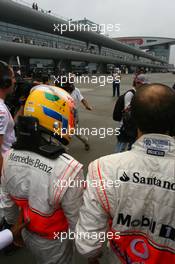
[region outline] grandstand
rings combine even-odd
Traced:
[[[1,0],[0,19],[0,50],[1,58],[14,65],[20,62],[21,66],[27,71],[31,71],[34,67],[41,68],[46,68],[51,70],[63,68],[67,70],[71,70],[71,66],[76,62],[78,62],[86,67],[91,63],[95,63],[98,72],[106,72],[107,66],[108,64],[130,69],[137,67],[144,67],[153,70],[166,70],[170,68],[167,60],[158,54],[151,54],[141,50],[137,47],[132,47],[121,42],[100,34],[100,29],[97,33],[90,30],[84,31],[77,30],[73,31],[67,30],[60,34],[54,25],[67,25],[67,27],[74,22],[56,15],[50,10],[43,10],[40,6],[37,11],[32,9],[32,5],[25,1],[21,0],[16,1],[6,0]],[[85,23],[93,24],[93,22],[86,19],[77,22],[78,25]],[[20,57],[17,61],[16,57]]]

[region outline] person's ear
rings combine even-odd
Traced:
[[[139,139],[143,134],[143,133],[138,127],[137,132],[137,139]]]

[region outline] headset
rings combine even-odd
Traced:
[[[9,65],[5,62],[0,60],[0,71],[2,71],[0,75],[0,89],[4,89],[9,88],[12,84],[12,78],[9,73]]]

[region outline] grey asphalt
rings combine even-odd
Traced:
[[[82,93],[92,106],[94,111],[89,111],[80,106],[79,110],[80,124],[81,127],[90,129],[89,144],[90,142],[90,150],[86,151],[83,144],[76,138],[74,137],[69,147],[68,152],[70,154],[84,165],[84,170],[86,174],[89,163],[94,160],[102,156],[114,153],[114,150],[116,142],[116,135],[109,135],[104,137],[104,129],[110,128],[115,129],[119,125],[112,120],[112,115],[113,109],[116,99],[112,97],[112,84],[107,84],[104,86],[100,86],[100,84],[89,84],[85,84],[77,84],[76,86],[80,89]],[[0,253],[0,264],[10,264],[14,263],[23,264],[36,264],[30,253],[27,249],[22,249],[17,251],[11,256],[5,256]],[[149,82],[157,82],[166,84],[172,87],[175,81],[175,75],[168,73],[164,73],[160,74],[156,73],[157,74],[148,74]],[[133,75],[123,75],[121,83],[121,94],[132,87]],[[76,253],[74,257],[74,264],[87,264],[86,260],[80,256]],[[107,263],[107,259],[105,257],[101,260],[101,264]],[[99,135],[92,135],[91,133],[95,134],[97,130]]]

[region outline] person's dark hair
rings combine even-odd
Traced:
[[[15,115],[19,109],[21,105],[24,105],[27,98],[33,86],[32,83],[26,81],[22,79],[19,79],[16,83],[12,94],[7,95],[5,102],[9,109],[12,116],[14,117]]]
[[[0,61],[0,88],[7,88],[11,86],[12,84],[12,72],[10,67],[6,62],[2,61]]]
[[[138,128],[139,128],[143,134],[151,133],[168,134],[174,137],[175,133],[175,93],[173,89],[163,84],[154,83],[152,84],[143,85],[136,93],[131,103],[132,114],[134,118]]]
[[[49,80],[49,76],[48,75],[44,75],[43,74],[42,79],[43,84],[46,84]]]
[[[145,74],[145,72],[146,72],[144,68],[140,68],[138,71],[138,74]]]
[[[74,83],[69,81],[68,77],[64,76],[61,81],[62,82],[60,87],[66,91],[67,92],[71,94],[75,88]]]
[[[56,87],[61,87],[61,83],[57,81],[54,82],[56,83],[54,83]]]
[[[4,71],[7,75],[11,76],[12,74],[10,68],[10,67],[6,62],[2,61],[0,61],[0,78],[2,78],[4,74]]]
[[[69,82],[68,82],[64,84],[63,89],[69,93],[71,94],[75,88],[74,84]]]
[[[172,87],[173,90],[175,90],[175,82],[174,85]]]

